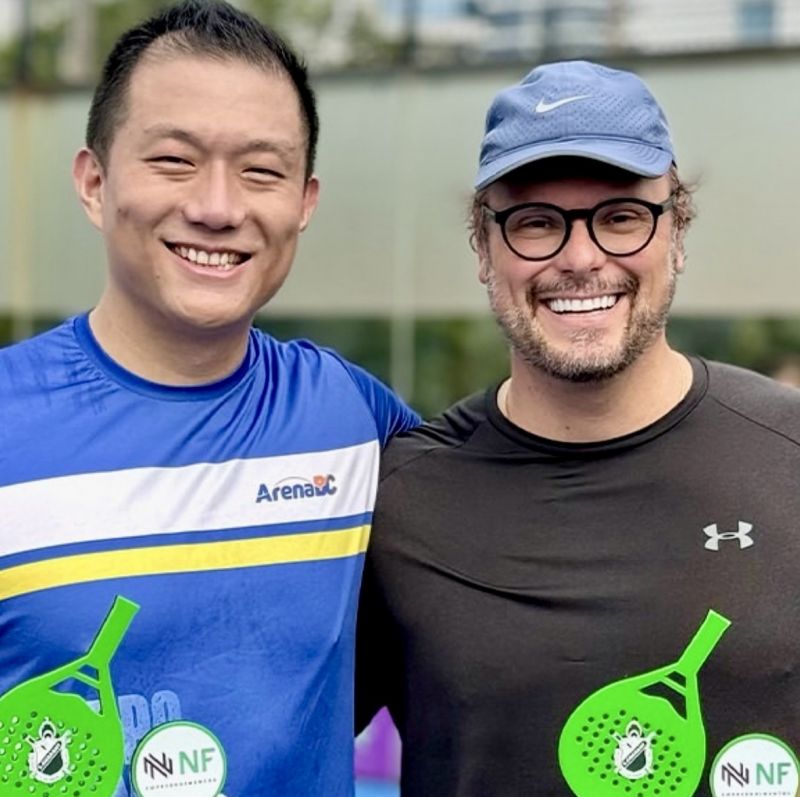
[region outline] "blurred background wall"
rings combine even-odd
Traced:
[[[677,346],[772,372],[800,349],[800,292],[792,289],[799,257],[794,242],[794,180],[800,173],[800,151],[795,142],[800,124],[800,0],[671,0],[284,0],[240,0],[236,3],[279,27],[303,50],[314,72],[322,122],[319,163],[323,199],[287,285],[258,321],[279,336],[308,336],[339,348],[383,377],[428,415],[461,395],[504,374],[504,346],[487,314],[463,223],[486,109],[494,93],[542,61],[565,57],[590,57],[640,72],[668,111],[683,174],[698,181],[699,218],[688,240],[689,268],[680,285],[670,332]],[[100,238],[84,219],[73,194],[69,174],[72,155],[81,143],[90,93],[100,63],[119,33],[165,0],[0,0],[0,227],[0,342],[22,338],[92,304],[102,286],[104,263]]]
[[[464,225],[486,108],[497,89],[517,81],[537,63],[561,58],[588,57],[641,73],[662,102],[670,119],[682,174],[698,182],[698,218],[688,240],[688,271],[681,279],[669,332],[674,344],[685,350],[742,364],[792,380],[800,368],[800,249],[796,243],[797,185],[800,175],[800,0],[459,0],[234,0],[239,5],[279,28],[303,51],[313,71],[322,122],[318,169],[323,188],[322,200],[286,286],[257,322],[280,337],[307,336],[335,347],[385,378],[427,415],[438,411],[461,395],[505,374],[505,346],[488,315]],[[70,185],[71,158],[82,141],[91,88],[110,45],[125,28],[165,4],[165,0],[0,0],[0,344],[24,338],[94,304],[103,283],[104,259],[100,238],[83,216]],[[394,793],[398,744],[389,724],[378,724],[362,741],[363,794]]]

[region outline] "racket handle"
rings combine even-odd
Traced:
[[[674,669],[686,677],[692,677],[696,675],[731,623],[728,619],[713,610],[709,610],[708,614],[677,663]]]
[[[133,618],[140,608],[138,604],[118,595],[102,626],[98,632],[87,654],[83,657],[83,661],[99,669],[103,668],[108,666],[123,638]]]

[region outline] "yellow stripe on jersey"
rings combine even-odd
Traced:
[[[370,532],[370,525],[362,525],[350,529],[228,541],[160,546],[79,554],[15,566],[0,571],[0,600],[44,589],[121,577],[209,571],[342,558],[365,552]]]

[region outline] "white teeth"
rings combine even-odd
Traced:
[[[204,250],[181,246],[175,246],[174,249],[179,255],[193,263],[206,267],[213,267],[222,270],[230,270],[240,263],[242,259],[238,253],[232,252],[209,252]]]
[[[603,296],[580,299],[554,299],[545,301],[550,310],[556,313],[585,312],[590,312],[596,310],[608,309],[614,306],[619,298],[615,295],[607,295]]]

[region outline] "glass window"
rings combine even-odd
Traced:
[[[762,43],[771,41],[774,37],[775,9],[774,0],[742,0],[739,6],[739,28],[742,39],[747,43]]]

